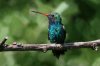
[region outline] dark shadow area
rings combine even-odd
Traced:
[[[75,0],[75,2],[78,6],[79,10],[79,13],[72,17],[75,19],[77,18],[77,17],[82,19],[87,22],[88,22],[92,19],[93,19],[96,13],[96,10],[93,6],[97,5],[92,2],[88,0]]]
[[[0,19],[4,17],[2,16],[6,16],[5,15],[13,12],[14,11],[20,11],[20,12],[24,9],[32,4],[32,0],[0,0]],[[35,6],[34,4],[33,6]]]
[[[85,36],[84,38],[83,32],[88,31],[89,31],[90,27],[91,29],[90,24],[91,20],[94,19],[94,18],[96,14],[96,7],[95,9],[96,4],[88,0],[74,0],[75,3],[78,7],[79,12],[74,14],[73,14],[71,18],[68,27],[69,25],[70,31],[68,32],[70,32],[69,36],[72,38],[69,40],[74,41],[86,41]]]

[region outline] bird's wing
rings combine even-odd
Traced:
[[[50,40],[49,29],[48,30],[48,40]]]
[[[63,31],[63,40],[65,40],[66,36],[66,31],[64,25],[62,25]]]

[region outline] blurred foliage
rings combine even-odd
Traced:
[[[40,15],[36,14],[30,12],[31,9],[40,11],[45,13],[49,13],[53,11],[58,8],[58,6],[62,4],[62,2],[66,3],[67,6],[68,4],[68,8],[65,9],[61,14],[63,20],[63,24],[65,25],[66,30],[68,33],[68,37],[66,37],[66,41],[65,42],[84,41],[95,40],[100,38],[100,16],[100,0],[0,0],[0,39],[2,40],[5,36],[9,36],[9,39],[7,43],[9,43],[9,44],[15,41],[19,42],[28,43],[47,43],[49,42],[47,36],[48,31],[47,30],[48,22],[47,18]],[[50,51],[46,53],[30,51],[28,52],[4,52],[0,53],[0,66],[100,66],[100,51],[97,51],[97,52],[90,49],[74,49],[67,51],[65,55],[61,56],[59,60],[54,57],[51,51]]]

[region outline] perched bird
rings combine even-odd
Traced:
[[[41,14],[47,16],[49,21],[48,32],[48,38],[52,44],[53,43],[64,45],[62,44],[64,44],[65,36],[66,38],[66,33],[63,23],[62,25],[62,20],[60,15],[58,13],[54,13],[46,14],[39,12],[35,11],[31,11],[33,12]],[[65,50],[61,49],[59,50],[52,50],[52,51],[55,57],[56,56],[58,59],[59,57],[62,53],[63,55]]]

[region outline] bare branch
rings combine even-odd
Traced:
[[[1,46],[4,45],[8,38],[9,37],[5,37],[1,42],[0,44]]]
[[[63,47],[61,44],[21,44],[14,42],[13,44],[9,45],[5,44],[5,42],[7,39],[6,37],[0,44],[0,51],[41,51],[45,52],[49,50],[54,50],[54,49],[58,50],[63,49],[78,48],[92,48],[97,51],[98,47],[99,45],[100,47],[100,39],[98,40],[91,41],[85,42],[78,42],[68,43],[64,43]]]

